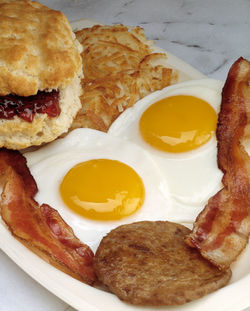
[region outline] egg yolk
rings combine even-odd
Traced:
[[[209,141],[215,132],[217,119],[217,115],[214,109],[205,101],[197,97],[184,95],[178,95],[165,98],[151,105],[142,115],[139,124],[140,133],[145,141],[153,147],[163,151],[176,153],[189,151],[199,147]]]
[[[139,209],[143,203],[145,194],[143,182],[137,173],[129,166],[119,161],[106,159],[95,159],[84,162],[78,164],[68,171],[63,180],[60,186],[60,194],[66,205],[72,210],[78,214],[91,219],[100,220],[115,220],[120,219],[133,213]]]

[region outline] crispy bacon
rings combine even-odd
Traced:
[[[204,210],[200,213],[195,222],[191,234],[187,237],[186,241],[190,246],[198,248],[202,255],[217,266],[222,269],[228,268],[246,246],[250,235],[250,158],[242,143],[249,137],[250,123],[250,62],[240,57],[233,65],[230,70],[222,92],[222,103],[217,126],[218,154],[218,166],[224,174],[222,181],[224,186],[223,189],[210,199]]]
[[[67,225],[56,210],[46,204],[40,206],[34,199],[37,189],[36,182],[30,173],[26,163],[26,159],[17,151],[12,151],[4,149],[0,149],[0,172],[1,180],[3,185],[2,200],[0,205],[2,218],[15,238],[22,242],[26,246],[47,261],[58,268],[76,278],[88,284],[92,285],[96,280],[92,265],[93,259],[93,253],[89,247],[81,242],[74,234],[72,229]]]

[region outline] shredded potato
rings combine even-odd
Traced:
[[[163,59],[166,60],[166,55],[163,53],[153,53],[153,42],[147,40],[144,34],[144,30],[139,27],[126,27],[122,25],[110,26],[103,26],[97,25],[90,28],[86,28],[76,32],[76,36],[83,47],[82,57],[84,78],[82,80],[83,94],[81,98],[82,107],[79,112],[72,125],[70,130],[81,127],[87,127],[97,129],[106,132],[114,120],[127,108],[133,106],[135,102],[152,92],[163,88],[175,82],[176,74],[172,69],[166,68],[160,64]]]

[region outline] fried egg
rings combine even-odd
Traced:
[[[221,188],[222,173],[217,166],[217,149],[215,133],[217,117],[220,107],[223,82],[211,79],[203,79],[185,82],[171,86],[150,95],[139,101],[132,107],[128,109],[119,116],[109,129],[109,135],[132,141],[145,150],[148,151],[158,165],[168,185],[174,205],[168,216],[171,221],[182,222],[193,222],[198,214],[204,207],[208,199]]]
[[[25,153],[28,165],[38,185],[39,191],[35,199],[41,204],[46,203],[57,209],[65,221],[73,228],[77,236],[95,250],[101,239],[106,233],[119,225],[140,220],[165,220],[191,224],[205,205],[208,199],[221,188],[221,181],[222,173],[217,167],[217,152],[215,130],[221,99],[222,82],[209,79],[195,80],[171,86],[147,96],[125,111],[113,124],[107,134],[91,129],[77,129],[68,134],[65,138],[57,140],[33,152]]]
[[[83,241],[95,250],[103,236],[111,230],[121,224],[129,223],[140,220],[155,220],[166,219],[172,207],[170,196],[167,183],[159,168],[148,152],[135,144],[99,131],[84,128],[74,130],[63,139],[59,139],[35,151],[24,154],[31,172],[37,183],[39,191],[35,198],[40,204],[46,203],[58,210],[63,219],[72,227],[77,237]]]

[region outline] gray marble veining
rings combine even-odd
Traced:
[[[212,0],[205,2],[201,0],[186,1],[184,0],[157,0],[153,1],[143,0],[128,0],[112,1],[108,0],[98,1],[67,0],[63,1],[41,1],[44,3],[56,9],[62,9],[71,21],[76,19],[87,18],[102,22],[108,24],[123,24],[135,26],[139,25],[143,27],[148,38],[154,40],[156,44],[184,60],[196,68],[209,77],[220,79],[225,79],[227,72],[234,60],[241,56],[249,59],[250,55],[250,41],[249,37],[250,21],[250,2],[242,0],[238,1],[226,0]]]

